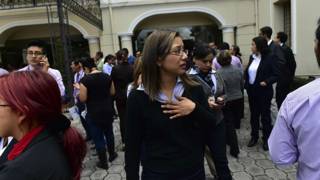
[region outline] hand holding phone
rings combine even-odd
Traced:
[[[225,103],[224,98],[220,97],[219,96],[216,100],[216,103],[220,105],[224,105]]]
[[[39,63],[41,67],[44,72],[48,72],[48,70],[50,65],[47,57],[44,55],[40,61],[40,63]]]

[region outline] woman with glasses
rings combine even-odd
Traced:
[[[81,171],[82,162],[86,153],[86,144],[79,132],[70,126],[70,122],[61,112],[61,100],[58,86],[54,79],[49,75],[41,71],[24,71],[20,72],[15,72],[0,77],[0,136],[5,137],[12,136],[17,142],[7,156],[8,160],[0,166],[0,180],[14,180],[18,179],[31,180],[49,180],[53,179],[66,180],[74,179],[79,180]]]
[[[142,57],[142,84],[135,90],[130,93],[127,103],[126,139],[125,167],[127,180],[138,180],[140,160],[143,168],[142,175],[142,180],[205,180],[204,165],[204,141],[203,126],[210,126],[215,123],[214,117],[208,106],[207,100],[201,87],[195,82],[188,78],[186,74],[186,56],[182,39],[176,32],[164,31],[154,31],[146,40]]]

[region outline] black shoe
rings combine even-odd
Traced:
[[[252,147],[256,145],[258,141],[258,139],[256,138],[251,138],[247,146],[248,147]]]
[[[106,149],[102,149],[98,151],[97,151],[99,162],[97,163],[97,167],[107,170],[108,168],[108,164],[107,160]]]
[[[95,165],[98,165],[96,166],[102,169],[108,170],[108,163],[105,163],[99,162]]]
[[[235,158],[238,159],[239,153],[240,155],[239,149],[236,150],[230,149],[230,155]]]
[[[116,152],[111,155],[109,155],[109,162],[111,162],[115,160],[118,156],[118,154]]]
[[[262,146],[264,151],[268,151],[269,150],[268,143],[269,142],[265,141],[263,142],[263,146]]]
[[[230,155],[235,158],[238,159],[239,152],[234,152],[230,151]]]

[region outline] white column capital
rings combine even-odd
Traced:
[[[131,33],[119,33],[117,34],[121,37],[121,41],[131,41],[132,39],[133,34]]]
[[[221,29],[223,33],[233,33],[234,31],[235,26],[229,25],[225,25],[227,26],[223,26],[219,28]]]
[[[93,36],[89,36],[85,37],[88,41],[89,44],[94,44],[99,43],[99,37]]]

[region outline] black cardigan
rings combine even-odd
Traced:
[[[71,170],[63,149],[62,145],[58,142],[56,138],[48,133],[49,132],[45,130],[34,138],[24,151],[17,157],[13,160],[9,160],[5,163],[0,166],[0,180],[59,180],[71,180],[72,178]]]
[[[203,90],[200,85],[185,90],[182,96],[189,98],[196,103],[196,107],[192,113],[186,116],[175,119],[169,119],[169,115],[162,113],[161,103],[157,101],[151,101],[145,91],[133,90],[130,95],[127,102],[126,142],[125,163],[125,167],[127,180],[139,180],[139,170],[140,158],[143,167],[159,173],[166,173],[185,172],[189,169],[195,168],[203,166],[204,147],[205,142],[204,137],[204,127],[214,127],[216,119],[208,106],[207,99],[204,94]],[[139,157],[142,151],[143,156]]]

